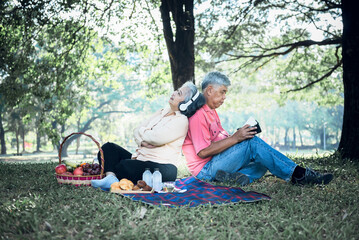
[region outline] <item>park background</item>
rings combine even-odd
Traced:
[[[243,1],[221,0],[142,0],[124,1],[102,0],[93,1],[81,0],[5,0],[0,2],[0,141],[1,145],[0,168],[0,239],[358,239],[359,226],[358,121],[358,58],[359,26],[355,1],[343,0],[249,0]],[[272,146],[289,155],[299,165],[334,174],[333,182],[325,186],[294,186],[267,173],[262,179],[242,188],[246,191],[256,191],[271,196],[272,200],[249,204],[213,205],[194,208],[178,208],[154,207],[89,187],[59,186],[53,171],[59,160],[57,153],[64,137],[73,132],[87,132],[102,144],[111,140],[133,151],[132,129],[158,109],[166,105],[171,92],[183,82],[192,79],[199,88],[203,75],[214,69],[227,74],[232,82],[225,104],[218,109],[224,128],[232,133],[252,115],[259,121],[263,130],[260,136]],[[72,157],[92,160],[97,150],[90,138],[70,138],[64,154]],[[188,175],[187,169],[179,169],[179,178]]]
[[[73,132],[86,132],[94,136],[100,143],[115,142],[133,152],[135,145],[132,135],[132,129],[156,110],[165,107],[171,93],[176,85],[162,31],[162,20],[158,2],[138,1],[133,3],[108,3],[99,1],[88,6],[80,1],[63,5],[59,2],[52,5],[32,4],[39,9],[31,10],[31,3],[23,5],[23,11],[14,12],[14,19],[3,19],[2,27],[10,34],[5,35],[6,48],[1,76],[1,133],[2,154],[17,155],[38,152],[57,152],[63,138]],[[194,4],[195,29],[194,50],[195,67],[193,75],[184,80],[193,80],[199,88],[202,79],[206,72],[215,70],[225,72],[232,82],[225,104],[218,111],[225,129],[231,134],[252,115],[259,121],[263,130],[260,137],[280,151],[299,154],[333,152],[337,149],[341,135],[344,100],[341,65],[337,66],[340,45],[337,41],[327,42],[341,37],[342,25],[339,9],[332,8],[325,11],[311,10],[311,7],[320,9],[322,2],[289,4],[286,9],[268,3],[255,9],[250,2],[238,3],[231,1],[199,1]],[[90,151],[92,143],[83,137],[70,145],[70,151],[81,152]],[[186,52],[186,43],[177,32],[177,21],[172,21],[172,29],[175,36]],[[5,10],[21,6],[15,1],[6,1],[2,4]],[[254,52],[256,56],[269,55],[260,60],[251,58]],[[305,45],[299,45],[309,39],[313,43]],[[253,11],[246,13],[246,7],[252,7]],[[245,19],[238,19],[237,10]],[[275,50],[269,50],[273,45],[277,46]],[[251,14],[254,20],[244,14]]]

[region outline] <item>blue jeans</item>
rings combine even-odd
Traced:
[[[274,175],[284,180],[289,181],[297,164],[278,151],[274,149],[261,139],[255,136],[254,138],[246,140],[233,146],[218,154],[213,156],[211,160],[204,166],[197,176],[197,178],[205,180],[213,181],[216,173],[219,169],[230,173],[239,172],[248,176],[251,182],[262,177],[266,172],[268,170]]]

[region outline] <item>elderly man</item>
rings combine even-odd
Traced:
[[[182,149],[185,156],[188,168],[193,175],[200,179],[212,181],[234,181],[242,186],[262,177],[268,170],[277,177],[296,184],[328,184],[333,178],[333,174],[321,174],[308,168],[303,168],[299,166],[287,157],[271,147],[262,140],[256,136],[256,127],[251,127],[246,125],[236,131],[233,135],[229,135],[223,128],[217,114],[216,109],[224,103],[230,82],[227,76],[219,72],[210,72],[205,77],[202,83],[202,91],[206,100],[206,104],[195,113],[189,120],[189,129],[185,140]]]

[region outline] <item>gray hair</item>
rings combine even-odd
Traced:
[[[227,87],[231,85],[231,83],[228,77],[224,74],[220,72],[216,71],[206,74],[202,82],[202,91],[203,91],[210,85],[222,86],[226,86]]]
[[[197,88],[192,81],[188,81],[181,86],[183,87],[187,87],[191,90],[187,92],[185,97],[184,102],[188,102],[196,93],[197,92]]]

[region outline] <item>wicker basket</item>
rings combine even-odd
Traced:
[[[76,132],[71,134],[64,138],[64,139],[60,146],[59,153],[59,164],[61,164],[62,163],[61,158],[62,147],[66,140],[73,135],[77,134],[81,134],[86,136],[92,139],[96,144],[99,150],[101,157],[101,171],[100,175],[90,175],[86,176],[66,175],[58,174],[56,173],[57,182],[60,184],[71,184],[77,186],[91,186],[91,180],[100,179],[102,179],[103,175],[104,167],[104,155],[100,145],[91,135],[81,132]]]

